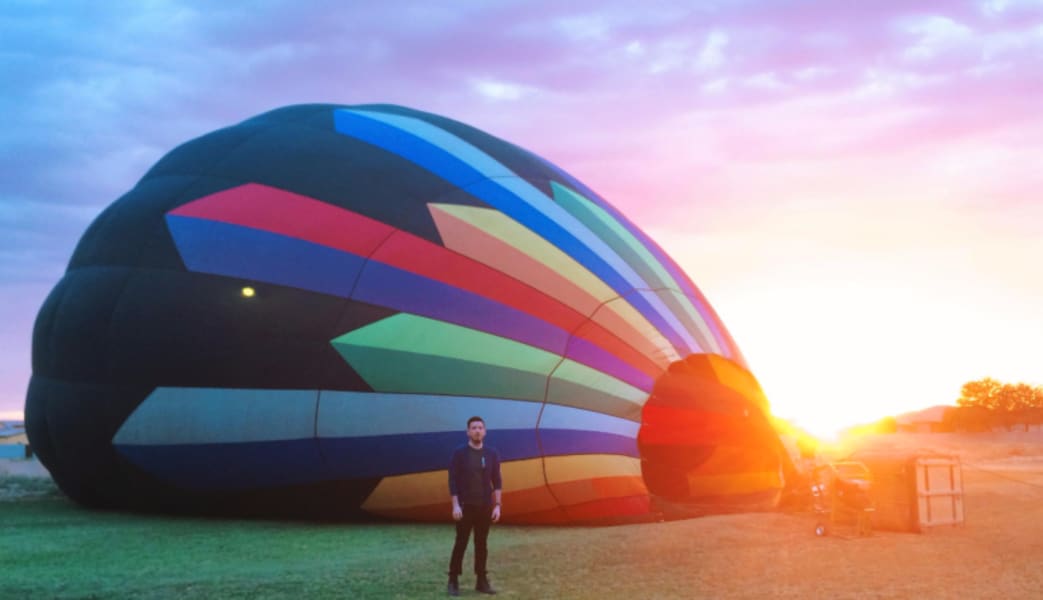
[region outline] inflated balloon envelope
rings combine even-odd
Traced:
[[[614,208],[564,171],[527,151],[453,120],[401,107],[307,105],[282,108],[188,142],[163,157],[134,188],[105,210],[82,237],[65,275],[42,306],[33,335],[33,373],[25,409],[30,442],[63,491],[88,506],[327,517],[373,515],[420,520],[450,520],[446,467],[452,449],[463,442],[467,417],[482,415],[503,461],[505,520],[520,523],[627,522],[773,504],[791,465],[769,423],[767,402],[730,335],[696,287],[662,250]]]

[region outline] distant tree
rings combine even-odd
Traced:
[[[999,399],[1000,393],[1003,387],[1003,383],[988,377],[966,383],[962,386],[960,396],[957,400],[957,405],[961,407],[980,407],[992,410],[999,408]]]
[[[1018,383],[1016,384],[1003,384],[999,391],[998,398],[999,409],[1009,411],[1018,411],[1034,407],[1038,389],[1024,383]]]
[[[1020,426],[1043,421],[1043,386],[1034,386],[1024,383],[1005,383],[986,377],[963,385],[957,403],[958,407],[948,420],[954,429],[966,431],[981,431],[997,427],[1002,427],[1009,430]]]

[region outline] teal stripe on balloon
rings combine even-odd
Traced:
[[[546,404],[540,418],[539,429],[580,430],[608,433],[635,439],[637,438],[640,424],[634,421],[572,407],[552,404]]]
[[[318,390],[287,390],[177,387],[161,387],[154,390],[130,415],[114,436],[112,443],[122,445],[158,445],[263,442],[313,438],[315,434],[315,417],[319,394]]]
[[[723,346],[714,337],[705,322],[709,317],[700,314],[680,291],[680,286],[661,264],[637,238],[610,214],[592,201],[556,182],[551,182],[555,200],[609,245],[637,272],[658,291],[666,289],[679,291],[677,296],[664,296],[660,293],[659,298],[675,317],[678,325],[682,325],[696,341],[703,351],[723,354]]]
[[[542,403],[495,398],[424,394],[406,394],[346,391],[321,391],[318,418],[318,436],[331,438],[410,434],[450,431],[459,431],[462,440],[468,418],[477,415],[482,416],[489,429],[536,429]]]
[[[412,434],[451,431],[459,431],[462,437],[468,418],[477,415],[484,419],[489,430],[504,429],[548,429],[601,432],[637,439],[639,423],[591,411],[572,407],[499,398],[421,394],[409,394],[351,391],[325,391],[320,392],[317,433],[319,437],[333,438]]]

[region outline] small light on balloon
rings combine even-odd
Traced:
[[[247,298],[251,298],[255,296],[255,288],[247,286],[242,288],[241,293],[243,297]]]

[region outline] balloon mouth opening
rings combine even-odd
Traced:
[[[780,458],[777,449],[777,436],[762,410],[752,398],[724,382],[704,355],[693,355],[674,362],[657,381],[642,410],[642,420],[638,435],[638,449],[641,460],[642,477],[650,495],[672,502],[694,504],[727,502],[730,497],[738,498],[773,492],[781,488]]]
[[[641,459],[642,476],[650,495],[674,501],[690,500],[691,495],[689,477],[713,455],[714,448],[691,431],[691,421],[697,418],[695,411],[663,402],[662,397],[652,394],[642,410],[642,422],[638,436],[638,448]]]

